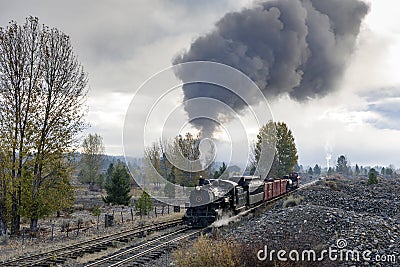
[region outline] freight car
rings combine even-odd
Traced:
[[[218,179],[207,181],[201,180],[198,186],[192,191],[189,199],[190,204],[183,219],[187,225],[195,227],[204,227],[209,225],[221,218],[226,216],[230,216],[275,198],[299,187],[300,179],[297,173],[292,173],[281,179],[273,179],[263,180],[258,176],[234,176],[228,179]]]

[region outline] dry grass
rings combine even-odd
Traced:
[[[325,181],[325,185],[329,187],[331,189],[337,191],[339,190],[338,186],[336,182],[332,180],[328,180],[330,181]]]
[[[193,244],[193,248],[181,248],[174,252],[174,258],[176,262],[176,266],[181,267],[193,267],[202,266],[206,267],[223,266],[239,266],[241,262],[240,257],[236,251],[239,250],[237,243],[230,240],[213,240],[206,237],[202,236]]]
[[[303,265],[302,263],[294,262],[281,262],[276,260],[272,262],[258,260],[256,255],[259,249],[264,246],[257,244],[253,244],[252,246],[248,246],[233,239],[224,239],[220,237],[213,238],[202,236],[199,239],[191,244],[184,245],[175,251],[173,255],[176,267],[212,267],[216,266],[229,267],[241,266],[248,267],[268,266],[275,267],[291,267],[295,266],[299,267],[310,266],[316,266],[314,265]]]

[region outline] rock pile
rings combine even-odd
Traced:
[[[284,200],[278,201],[273,208],[259,215],[222,230],[222,236],[227,237],[232,237],[254,248],[255,253],[266,245],[269,251],[273,250],[277,251],[282,250],[286,251],[285,257],[289,259],[289,251],[294,250],[299,252],[300,264],[303,250],[312,250],[316,252],[316,260],[309,260],[307,255],[303,266],[400,266],[400,216],[399,212],[400,204],[400,180],[384,180],[373,186],[367,185],[366,179],[331,179],[318,181],[314,186],[293,193],[293,198],[302,199],[301,205],[284,208]],[[322,255],[322,250],[337,250],[330,259],[328,253]],[[297,254],[291,254],[295,259]],[[274,260],[277,256],[275,251]],[[355,254],[346,253],[349,251]],[[335,255],[338,259],[333,259]],[[318,261],[319,257],[323,261]]]

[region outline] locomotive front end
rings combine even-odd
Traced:
[[[183,219],[188,226],[197,227],[205,227],[211,224],[216,220],[217,216],[215,209],[213,207],[213,203],[215,199],[215,195],[209,186],[202,186],[204,187],[197,186],[191,193],[189,198],[190,202],[190,205]]]
[[[187,225],[194,227],[202,227],[209,226],[219,218],[223,209],[229,209],[230,201],[234,188],[237,184],[231,181],[217,179],[206,185],[201,186],[197,186],[191,193],[189,198],[190,204],[183,219]]]

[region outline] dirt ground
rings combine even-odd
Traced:
[[[171,206],[169,210],[169,215],[167,208],[164,208],[164,215],[162,215],[162,207],[157,207],[157,216],[153,213],[149,216],[134,216],[132,221],[131,208],[115,207],[107,207],[101,209],[101,214],[98,218],[89,211],[85,210],[75,212],[71,214],[62,216],[45,219],[39,221],[39,230],[37,234],[33,235],[29,233],[29,222],[22,220],[21,227],[21,235],[7,238],[0,236],[0,262],[14,258],[46,251],[69,245],[95,237],[123,231],[138,226],[140,223],[151,224],[158,221],[163,221],[183,217],[184,212],[174,213]],[[110,227],[105,227],[105,214],[111,215],[114,214],[114,226]]]

